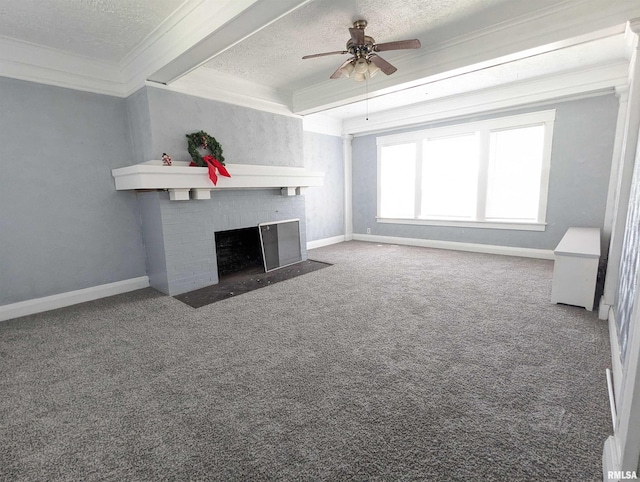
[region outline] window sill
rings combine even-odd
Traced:
[[[471,228],[494,229],[511,230],[534,231],[546,231],[546,223],[527,223],[509,222],[487,221],[466,221],[446,220],[424,219],[412,219],[384,218],[376,217],[377,223],[394,224],[417,225],[450,227]]]

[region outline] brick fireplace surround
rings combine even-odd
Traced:
[[[167,192],[154,192],[138,193],[142,226],[143,241],[145,246],[147,269],[151,286],[166,294],[173,296],[219,283],[214,232],[257,226],[259,223],[279,221],[296,218],[300,219],[300,232],[302,259],[306,261],[305,210],[304,196],[283,197],[277,189],[263,190],[239,190],[215,192],[209,200],[179,202],[171,201]]]

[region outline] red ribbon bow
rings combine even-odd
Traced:
[[[208,155],[202,158],[207,165],[209,173],[209,176],[214,185],[216,185],[218,177],[217,178],[216,168],[220,175],[227,177],[231,177],[225,167],[216,159],[212,155]]]

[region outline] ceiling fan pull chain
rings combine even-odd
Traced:
[[[368,106],[368,75],[365,79],[366,91],[366,121],[370,120],[369,119],[368,113],[369,115]]]

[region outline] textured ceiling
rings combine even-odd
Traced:
[[[246,40],[220,54],[207,63],[205,67],[249,80],[257,81],[283,92],[297,90],[326,79],[349,56],[341,55],[302,60],[302,56],[321,52],[343,50],[349,37],[348,29],[354,21],[361,18],[368,21],[366,33],[379,42],[418,38],[424,47],[453,39],[458,36],[484,28],[558,2],[554,0],[539,0],[535,2],[502,0],[315,0],[258,32]],[[412,51],[390,51],[381,55],[391,63],[400,56],[412,55]]]
[[[22,52],[30,53],[34,66],[43,65],[43,71],[55,85],[67,85],[67,72],[80,77],[79,84],[85,89],[85,81],[101,90],[106,85],[119,93],[118,77],[120,62],[155,31],[162,34],[160,40],[136,59],[131,80],[126,78],[122,90],[131,89],[127,82],[138,85],[139,78],[153,79],[153,69],[164,68],[167,63],[178,62],[180,75],[214,55],[198,72],[202,79],[214,79],[210,88],[217,96],[220,92],[264,102],[267,106],[308,113],[334,106],[347,104],[365,96],[354,87],[369,89],[369,83],[358,84],[350,81],[328,81],[329,76],[349,55],[338,55],[302,60],[304,55],[344,49],[349,36],[348,29],[356,19],[368,20],[366,33],[379,43],[416,38],[421,41],[423,49],[383,52],[381,56],[401,69],[390,78],[380,74],[371,81],[370,110],[418,102],[575,68],[580,68],[614,59],[622,48],[619,41],[579,47],[552,55],[541,55],[434,84],[439,69],[465,61],[472,67],[474,58],[487,61],[481,56],[495,51],[496,37],[500,34],[505,44],[538,37],[534,29],[547,17],[557,25],[564,20],[576,30],[565,12],[599,12],[593,5],[614,4],[602,14],[604,18],[619,9],[637,9],[636,0],[290,0],[70,0],[0,0],[0,63],[6,57],[10,72],[21,71],[19,67],[32,65]],[[97,66],[90,62],[67,62],[54,54],[52,62],[42,62],[50,53],[22,47],[11,38],[82,57],[110,62]],[[275,11],[276,5],[294,9],[274,22],[264,10]],[[343,107],[334,113],[343,117],[353,114],[358,103]],[[211,19],[220,20],[221,28],[215,30]],[[225,14],[219,14],[223,6],[230,7]],[[1,50],[6,44],[16,51]],[[237,44],[231,44],[245,35],[249,35]],[[84,64],[91,67],[85,76]],[[192,40],[194,31],[200,40]],[[483,54],[474,57],[474,49]]]
[[[171,14],[183,4],[186,0],[0,0],[0,35],[95,59],[117,62],[121,60],[143,40]]]
[[[365,102],[357,102],[327,110],[323,114],[339,118],[348,118],[399,107],[432,100],[476,90],[494,87],[501,84],[517,82],[559,73],[568,70],[608,64],[616,61],[625,62],[624,55],[626,42],[623,34],[617,35],[526,58],[459,76],[426,84],[373,98]]]

